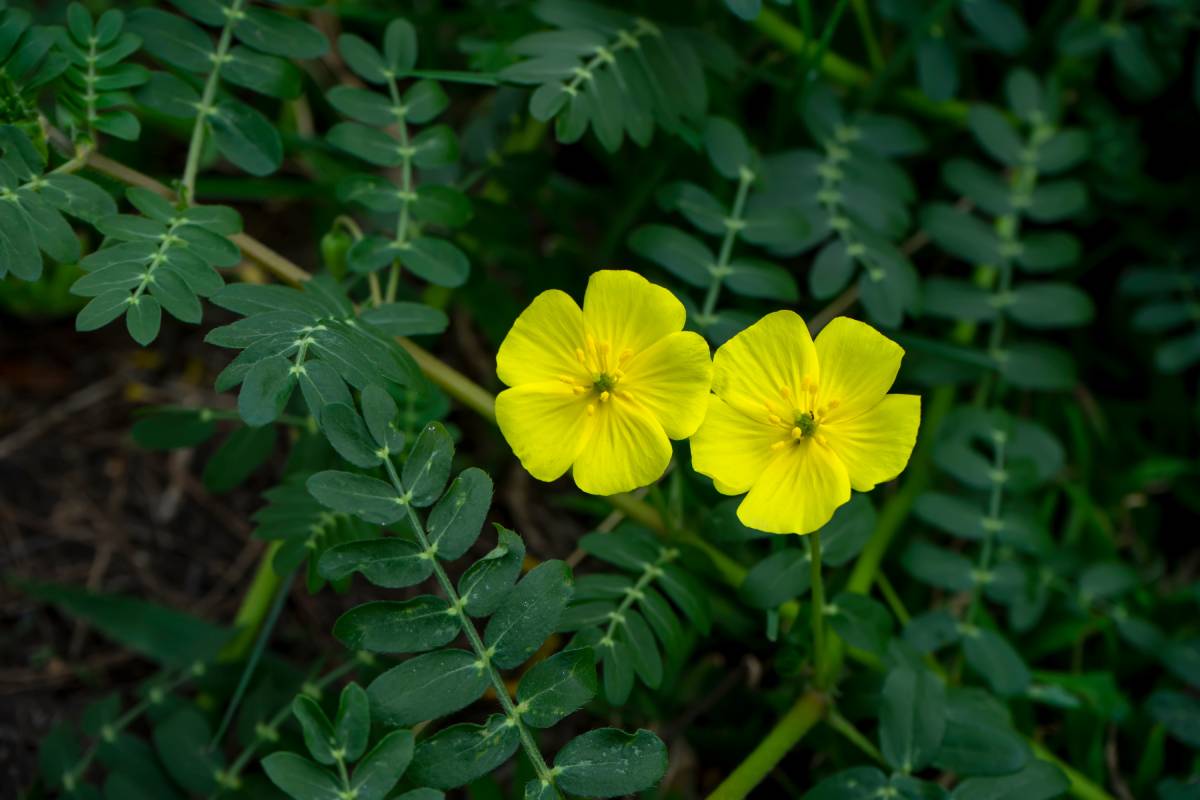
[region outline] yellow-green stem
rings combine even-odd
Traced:
[[[254,643],[262,623],[269,611],[282,579],[273,568],[273,560],[281,542],[273,541],[263,551],[256,573],[244,597],[234,620],[236,635],[224,646],[218,660],[234,662],[245,657]]]
[[[824,712],[827,698],[822,694],[814,691],[804,694],[778,722],[750,755],[708,796],[708,800],[740,800],[748,795],[778,763],[820,720]]]

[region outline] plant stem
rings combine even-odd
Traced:
[[[183,202],[189,205],[194,204],[194,187],[204,140],[205,128],[208,117],[214,113],[213,104],[219,83],[220,70],[227,59],[228,52],[232,39],[233,29],[242,15],[242,7],[244,0],[233,0],[225,10],[226,20],[221,32],[213,59],[213,64],[206,80],[190,139],[180,192]]]
[[[806,692],[800,699],[776,724],[750,755],[708,796],[707,800],[740,800],[748,795],[769,773],[776,765],[820,720],[825,709],[826,698],[821,692]]]
[[[218,787],[208,800],[218,797],[224,792],[238,787],[240,774],[264,741],[275,741],[278,735],[276,730],[286,719],[292,710],[292,701],[290,700],[274,713],[265,723],[261,722],[256,726],[256,738],[239,753],[229,767],[219,776]],[[302,686],[302,691],[309,695],[318,694],[327,686],[352,670],[361,663],[369,663],[374,659],[369,653],[359,653],[355,660],[348,661],[333,669],[314,684]]]
[[[809,534],[812,602],[812,631],[814,655],[814,671],[816,687],[823,689],[828,687],[829,676],[827,672],[824,621],[826,607],[822,573],[820,535],[819,530]]]
[[[875,34],[868,6],[864,0],[853,0],[853,9],[863,40],[864,47],[873,70],[878,71],[885,66],[883,54]]]
[[[100,740],[110,742],[115,740],[118,734],[136,720],[151,707],[162,702],[168,694],[193,678],[202,674],[205,670],[203,663],[197,662],[163,685],[152,687],[145,698],[138,702],[113,722],[102,727],[98,734]],[[93,741],[78,762],[62,775],[63,788],[69,793],[73,790],[92,762],[98,749],[99,741]]]
[[[522,722],[520,713],[515,706],[503,678],[491,662],[491,654],[480,638],[474,624],[464,611],[464,604],[429,541],[423,524],[410,503],[405,502],[408,520],[420,545],[428,555],[436,578],[457,616],[463,631],[477,657],[487,670],[499,701],[510,723],[516,727],[523,747],[540,781],[546,786],[554,786],[554,773],[547,764],[527,726]],[[393,487],[401,498],[408,494],[390,458],[385,458],[384,465]]]
[[[729,263],[738,233],[746,226],[742,216],[749,189],[755,178],[755,174],[744,164],[739,171],[739,184],[730,216],[724,220],[726,229],[719,252],[716,264],[710,268],[711,280],[697,323],[703,327],[714,322],[713,314],[723,280],[730,272]]]
[[[399,249],[404,249],[408,244],[408,233],[410,222],[410,206],[414,198],[413,189],[413,154],[404,109],[395,78],[389,75],[388,85],[393,111],[397,118],[397,129],[402,161],[401,168],[401,206],[397,222],[393,245]],[[401,266],[398,260],[393,260],[390,267],[386,291],[384,297],[385,302],[390,303],[395,300],[398,290]]]
[[[912,110],[935,119],[964,124],[969,112],[969,104],[955,100],[936,102],[930,100],[919,90],[906,87],[895,92],[896,99]],[[755,22],[760,31],[790,52],[802,57],[806,56],[812,40],[772,9],[764,7]],[[847,88],[864,88],[870,85],[872,78],[869,72],[836,54],[826,51],[815,67],[829,78]]]
[[[882,765],[886,763],[882,754],[878,748],[848,720],[839,712],[835,708],[831,708],[827,715],[826,721],[832,729],[836,731],[878,763]]]

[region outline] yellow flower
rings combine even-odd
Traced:
[[[573,467],[573,479],[587,493],[606,495],[628,491],[652,482],[664,473],[673,452],[668,439],[683,439],[695,432],[706,414],[712,367],[707,343],[696,333],[682,332],[686,311],[680,302],[667,290],[630,271],[598,271],[590,277],[582,309],[565,293],[555,290],[543,292],[519,315],[497,354],[497,375],[509,388],[498,395],[495,410],[500,429],[524,467],[538,480],[553,481]]]
[[[790,310],[771,313],[722,345],[715,355],[713,385],[707,417],[691,441],[694,469],[712,478],[718,491],[731,495],[749,492],[738,508],[738,518],[750,528],[773,533],[810,533],[825,524],[839,506],[849,500],[851,488],[864,492],[902,472],[914,446],[920,415],[920,397],[887,393],[898,372],[903,349],[865,323],[841,317],[830,322],[814,343],[803,320]]]

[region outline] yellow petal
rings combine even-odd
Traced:
[[[853,418],[822,424],[819,434],[826,439],[830,448],[845,465],[853,488],[859,491],[868,491],[878,484],[896,478],[905,467],[915,443],[920,420],[920,396],[894,394],[885,396],[875,407]]]
[[[495,408],[498,425],[513,451],[527,471],[539,480],[552,481],[562,476],[569,468],[585,445],[592,426],[592,420],[586,412],[588,395],[575,395],[569,386],[561,382],[544,382],[523,385],[503,391],[497,396]]]
[[[686,314],[684,307],[672,293],[663,287],[653,284],[637,273],[621,270],[602,270],[592,274],[584,297],[583,316],[587,331],[598,343],[608,344],[614,365],[624,351],[631,351],[631,355],[640,352],[668,334],[682,330]]]
[[[708,345],[697,333],[681,331],[669,334],[633,357],[626,365],[618,388],[620,392],[627,393],[634,403],[649,411],[656,418],[671,439],[683,439],[693,434],[704,419],[707,410],[712,368]]]
[[[802,440],[795,445],[786,447],[767,467],[738,508],[738,518],[748,527],[771,533],[810,533],[828,522],[836,509],[850,499],[850,485],[845,466],[829,449],[812,440]]]
[[[574,461],[573,477],[580,489],[591,494],[608,495],[626,492],[653,482],[663,474],[672,456],[671,446],[661,425],[648,413],[617,397],[606,402],[597,404],[591,436]]]
[[[782,438],[785,432],[762,421],[745,416],[714,395],[710,395],[707,414],[702,424],[690,440],[693,466],[696,471],[712,478],[719,493],[732,495],[747,492],[777,453],[771,446]]]
[[[576,350],[584,343],[583,316],[577,304],[565,292],[550,290],[539,294],[519,316],[502,343],[497,354],[497,376],[508,386],[559,380],[562,375],[577,376],[582,384],[589,381],[576,357]]]
[[[816,350],[821,366],[819,405],[829,405],[832,400],[837,405],[824,415],[825,420],[849,419],[876,405],[888,391],[894,382],[904,351],[900,346],[867,324],[844,317],[838,317],[831,321],[819,334],[816,340]]]
[[[794,312],[785,310],[771,313],[736,335],[719,348],[714,359],[713,392],[742,413],[762,419],[773,413],[784,419],[790,419],[800,397],[803,378],[818,382],[820,377],[816,350],[804,321]]]

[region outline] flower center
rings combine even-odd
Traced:
[[[823,404],[819,403],[820,390],[818,384],[806,375],[801,382],[798,398],[787,385],[779,387],[777,400],[765,400],[764,405],[768,413],[768,422],[784,431],[782,437],[772,445],[772,449],[780,449],[790,444],[796,444],[804,440],[811,440],[822,444],[826,441],[818,433],[823,418],[840,404],[835,400],[829,400]]]
[[[615,396],[628,400],[629,394],[627,387],[617,388],[624,377],[622,368],[633,355],[633,351],[627,347],[614,357],[613,349],[608,341],[598,341],[590,333],[586,338],[584,347],[576,347],[575,352],[576,359],[582,369],[583,375],[560,375],[559,379],[570,386],[575,395],[591,394],[602,404],[609,403]],[[589,416],[595,414],[596,408],[595,402],[589,402],[586,408]]]

